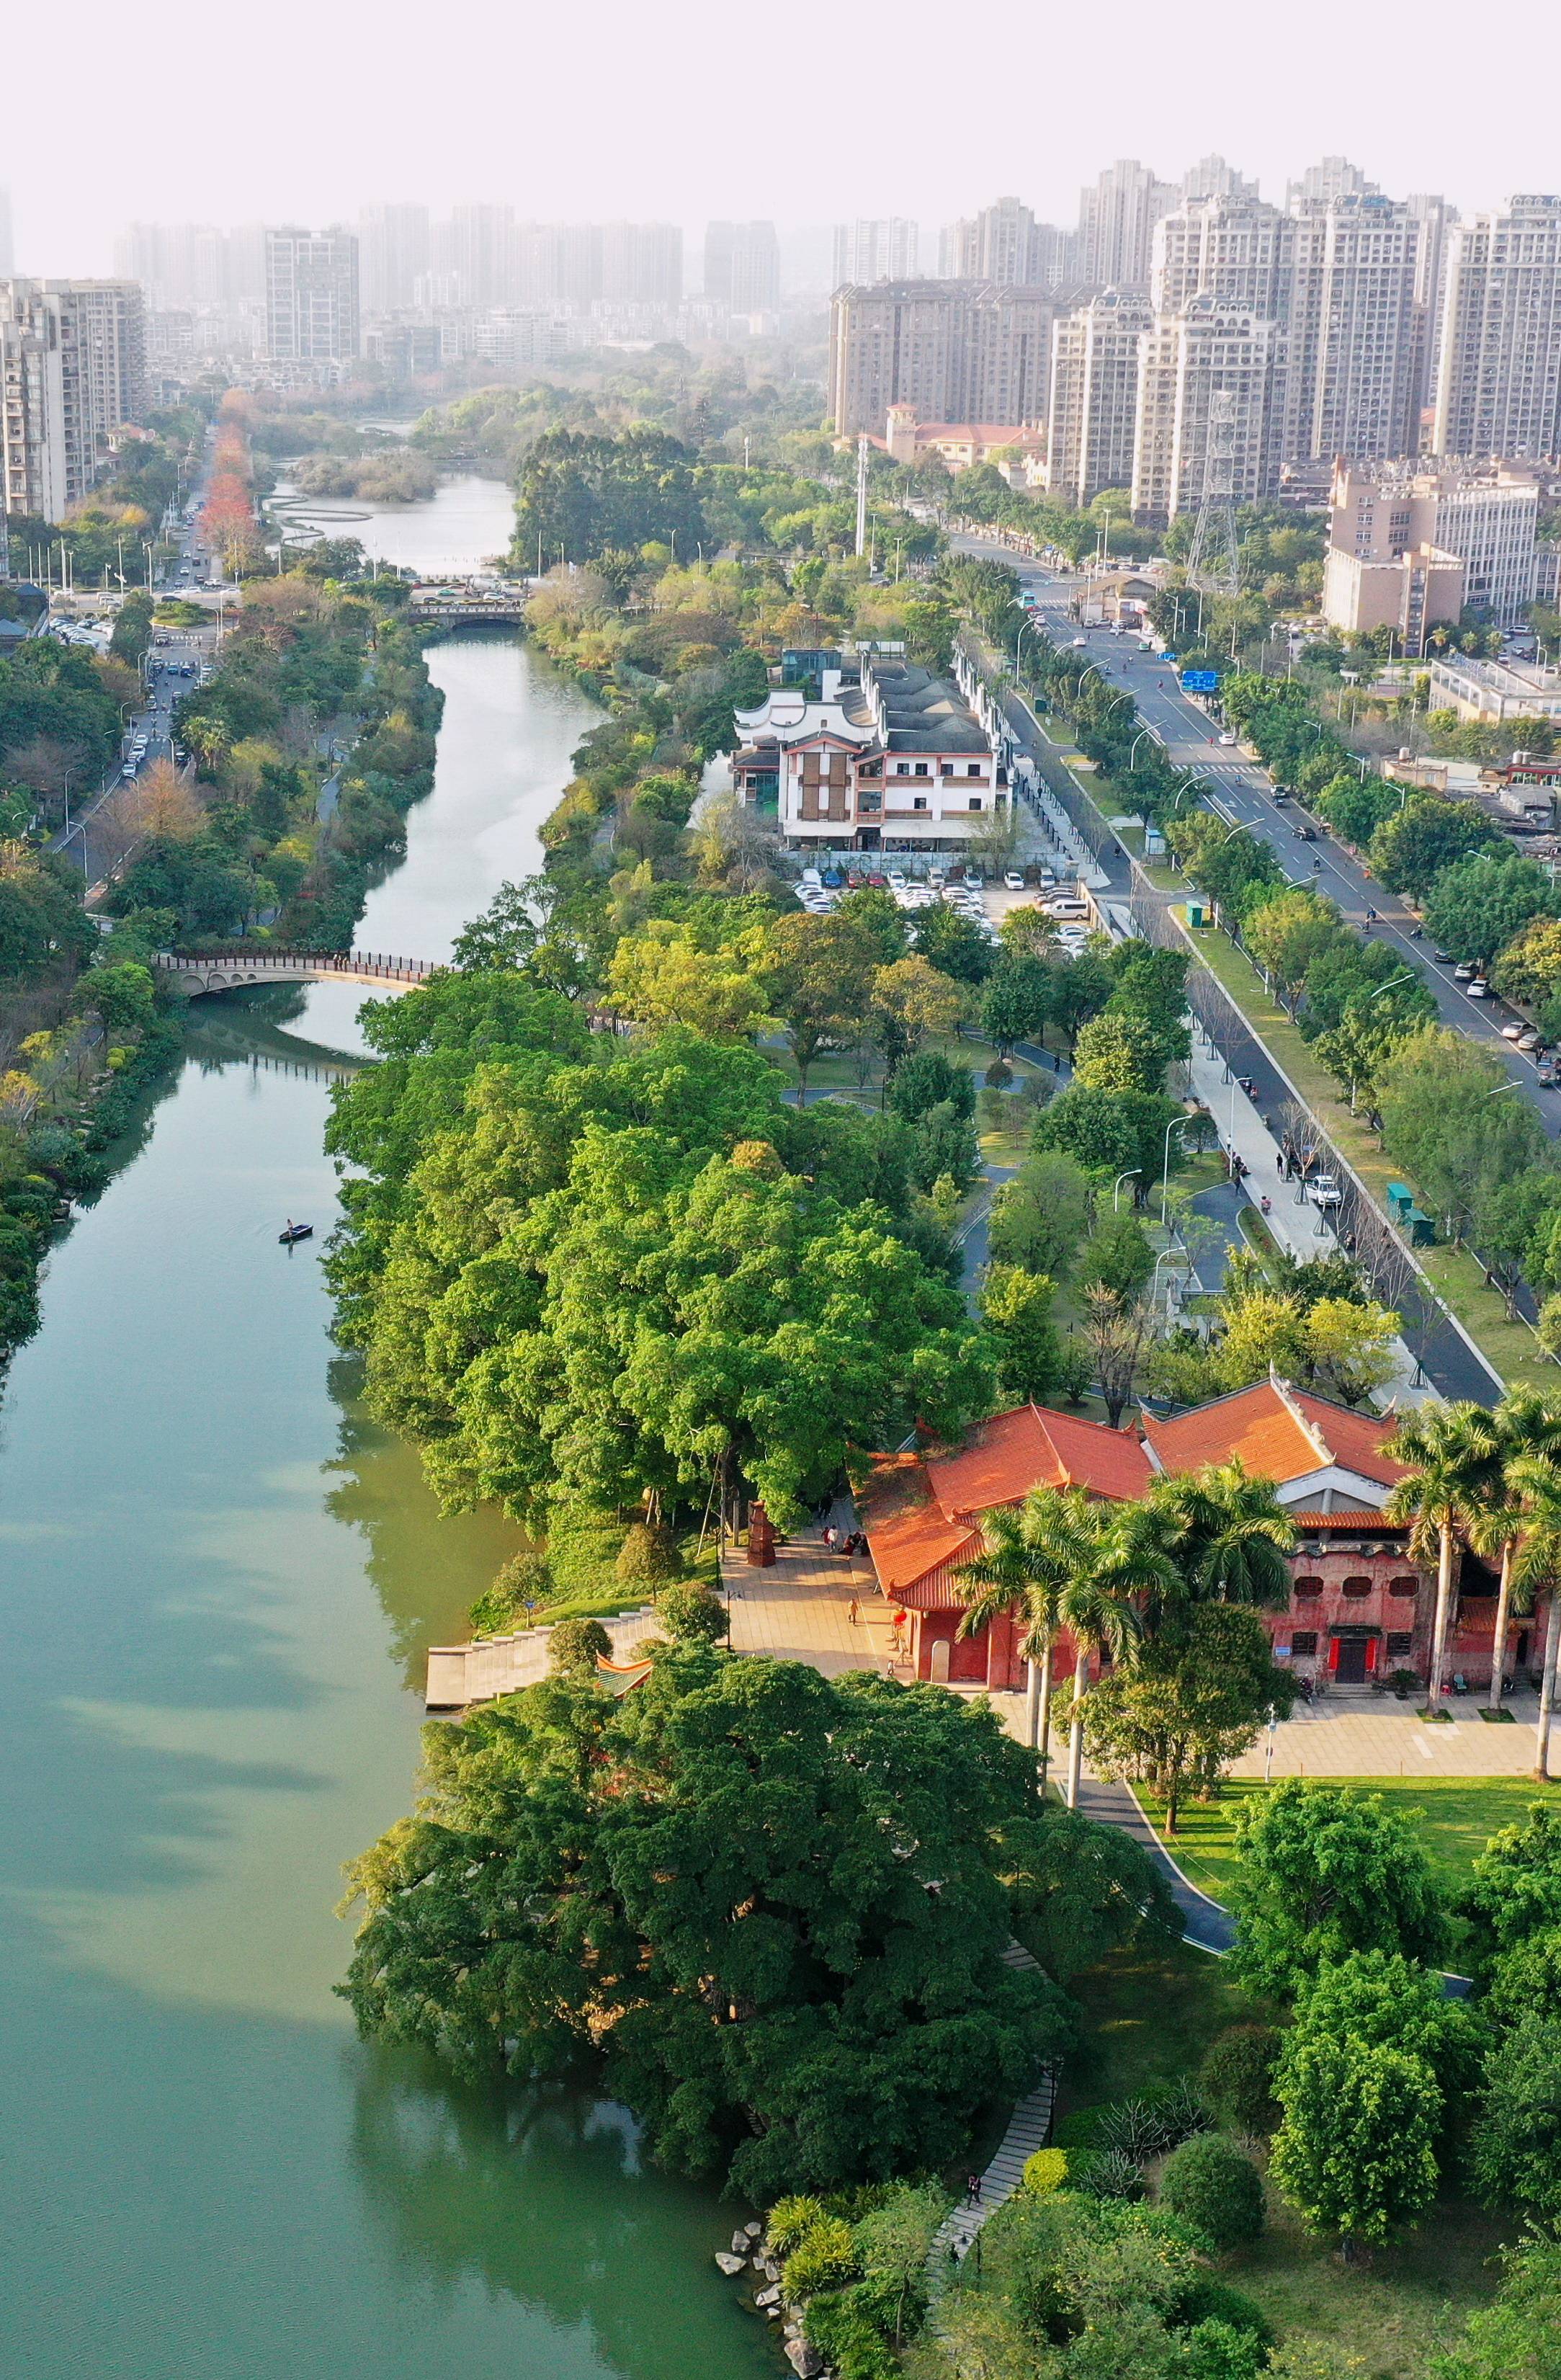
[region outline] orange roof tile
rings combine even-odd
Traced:
[[[981,1535],[966,1522],[949,1519],[929,1495],[925,1467],[917,1457],[908,1455],[876,1458],[870,1477],[854,1498],[881,1588],[887,1597],[914,1599],[916,1586],[947,1565],[971,1557],[978,1548]]]
[[[958,1454],[926,1462],[929,1492],[946,1514],[972,1514],[1020,1500],[1036,1487],[1077,1485],[1100,1495],[1125,1501],[1145,1493],[1152,1472],[1136,1436],[1029,1403],[992,1416],[975,1427]]]
[[[1164,1422],[1144,1415],[1146,1442],[1166,1472],[1183,1473],[1239,1458],[1248,1472],[1283,1483],[1337,1465],[1390,1488],[1404,1473],[1380,1451],[1397,1426],[1391,1419],[1349,1409],[1325,1400],[1264,1381]]]
[[[1387,1535],[1403,1534],[1403,1527],[1385,1522],[1381,1512],[1371,1508],[1349,1507],[1329,1511],[1288,1509],[1289,1518],[1298,1528],[1320,1529],[1337,1528],[1361,1534]]]

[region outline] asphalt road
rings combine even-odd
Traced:
[[[1205,800],[1268,843],[1291,882],[1313,886],[1333,899],[1350,923],[1381,938],[1408,964],[1420,969],[1435,998],[1441,1021],[1493,1051],[1536,1108],[1551,1137],[1561,1136],[1561,1089],[1543,1089],[1538,1083],[1534,1062],[1501,1038],[1500,1026],[1517,1014],[1494,996],[1473,1001],[1447,966],[1436,965],[1427,939],[1413,939],[1414,917],[1315,820],[1308,820],[1296,803],[1276,804],[1268,773],[1235,747],[1219,743],[1219,729],[1192,700],[1180,694],[1175,671],[1128,636],[1082,628],[1068,613],[1084,581],[1047,572],[1003,548],[973,540],[960,541],[1015,567],[1035,595],[1047,632],[1060,648],[1084,636],[1088,656],[1107,681],[1131,693],[1142,722],[1153,732],[1177,767],[1198,773]],[[1300,841],[1296,830],[1303,822],[1316,826],[1315,842]],[[1374,909],[1380,921],[1367,928],[1366,909]]]

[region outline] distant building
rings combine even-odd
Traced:
[[[916,273],[919,233],[916,222],[906,218],[858,219],[854,223],[836,225],[833,229],[831,288],[849,284],[869,285],[880,282],[913,278]]]
[[[1325,614],[1333,625],[1355,633],[1390,625],[1404,637],[1406,652],[1421,654],[1430,627],[1457,621],[1466,604],[1503,625],[1517,625],[1535,595],[1539,482],[1531,470],[1497,464],[1419,467],[1410,461],[1375,473],[1341,462],[1335,470],[1324,598]]]
[[[1510,199],[1504,209],[1482,212],[1455,225],[1448,236],[1445,301],[1432,438],[1433,452],[1452,455],[1492,455],[1537,460],[1561,458],[1561,197],[1529,194]]]
[[[7,278],[14,270],[13,223],[10,191],[4,186],[0,186],[0,279]]]
[[[853,673],[826,668],[818,699],[790,689],[773,691],[762,706],[735,714],[743,744],[732,763],[740,798],[766,808],[772,788],[780,836],[796,850],[938,852],[961,850],[1010,798],[1006,769],[957,685],[902,660],[864,653]]]
[[[882,444],[893,460],[909,465],[929,454],[936,454],[952,473],[990,462],[999,454],[1015,455],[1026,465],[1041,465],[1047,451],[1046,434],[1037,429],[994,423],[956,423],[919,421],[909,406],[890,407]]]
[[[1149,283],[1154,227],[1179,202],[1180,191],[1135,160],[1119,160],[1082,190],[1074,268],[1080,281],[1102,286],[1144,290]]]
[[[487,201],[464,203],[454,208],[444,239],[447,263],[456,274],[462,305],[479,310],[513,302],[517,291],[517,233],[514,207],[506,202]]]
[[[1012,196],[998,199],[974,216],[945,226],[940,236],[938,264],[939,277],[992,282],[1011,286],[1052,286],[1061,275],[1064,261],[1059,245],[1066,238],[1053,225],[1038,223],[1031,209]]]
[[[839,288],[832,298],[829,402],[837,432],[880,434],[891,407],[908,406],[920,421],[1020,426],[1043,419],[1049,383],[1052,325],[1061,307],[1052,291],[972,282],[913,281]]]
[[[780,288],[780,245],[773,222],[717,222],[707,225],[704,247],[704,294],[734,316],[771,314],[779,310]]]
[[[566,340],[563,324],[555,313],[543,309],[496,308],[478,317],[474,324],[470,352],[507,370],[537,369],[557,359],[565,352]]]
[[[365,208],[358,221],[361,307],[365,317],[390,315],[412,306],[417,278],[429,271],[431,237],[430,211],[425,205],[381,203]]]
[[[437,372],[445,361],[442,327],[435,322],[414,320],[401,322],[382,322],[365,331],[364,352],[369,360],[379,364],[395,379],[415,379]]]
[[[339,225],[317,233],[289,225],[266,230],[265,237],[267,331],[267,355],[275,363],[345,363],[360,353],[359,254],[357,233]]]

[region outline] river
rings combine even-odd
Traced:
[[[333,1211],[333,1178],[321,1152],[328,1071],[276,1057],[355,1038],[343,987],[318,988],[278,1032],[276,994],[202,1018],[174,1087],[151,1103],[110,1185],[50,1259],[40,1334],[16,1358],[0,1414],[0,1583],[7,1666],[0,1975],[6,2050],[0,2074],[0,2374],[29,2380],[412,2380],[446,2368],[469,2380],[759,2380],[771,2350],[711,2265],[732,2211],[644,2166],[625,2111],[587,2095],[460,2089],[422,2058],[360,2044],[334,1996],[350,1937],[332,1912],[342,1864],[407,1807],[416,1773],[423,1650],[460,1627],[468,1602],[516,1539],[497,1515],[441,1519],[409,1451],[362,1414],[354,1366],[333,1353],[318,1254]],[[371,897],[364,943],[435,958],[503,877],[526,872],[590,708],[514,641],[446,643],[430,656],[448,698],[433,795],[412,817],[406,860]],[[482,531],[472,555],[502,542],[508,498],[490,482],[458,482],[428,504],[375,516],[375,552],[416,561],[415,540]],[[284,1252],[275,1234],[287,1214],[315,1222],[314,1243]]]

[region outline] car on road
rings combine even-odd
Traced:
[[[1272,798],[1277,807],[1289,804],[1292,797],[1289,790],[1284,787],[1275,787]]]
[[[1080,636],[1072,639],[1072,648],[1076,650],[1087,650],[1087,638]]]
[[[1456,981],[1466,984],[1472,979],[1475,970],[1471,963],[1459,963],[1454,966],[1454,977]]]
[[[1234,747],[1238,740],[1236,735],[1228,731],[1224,731],[1219,734],[1217,740],[1221,747]]]
[[[1315,842],[1317,838],[1316,830],[1308,824],[1296,829],[1296,839],[1308,843]]]
[[[1433,956],[1434,963],[1440,965],[1448,966],[1453,965],[1451,954],[1438,949],[1433,951]]]
[[[1521,1041],[1525,1029],[1520,1021],[1513,1020],[1502,1025],[1500,1028],[1501,1038],[1517,1043]]]
[[[1025,879],[1021,871],[1010,869],[1005,872],[1003,880],[1006,889],[1015,892],[1022,892],[1024,888]]]
[[[1526,1052],[1535,1052],[1543,1050],[1544,1046],[1542,1037],[1536,1030],[1531,1027],[1520,1032],[1518,1041],[1519,1049]]]
[[[1468,996],[1472,999],[1483,999],[1488,996],[1489,985],[1484,979],[1477,978],[1469,982],[1466,988]]]
[[[1540,1063],[1537,1069],[1537,1080],[1540,1087],[1554,1087],[1557,1080],[1557,1069],[1555,1062],[1547,1059]]]
[[[1327,1172],[1320,1172],[1313,1177],[1308,1186],[1309,1195],[1313,1203],[1320,1208],[1337,1208],[1341,1202],[1341,1192],[1337,1177]]]

